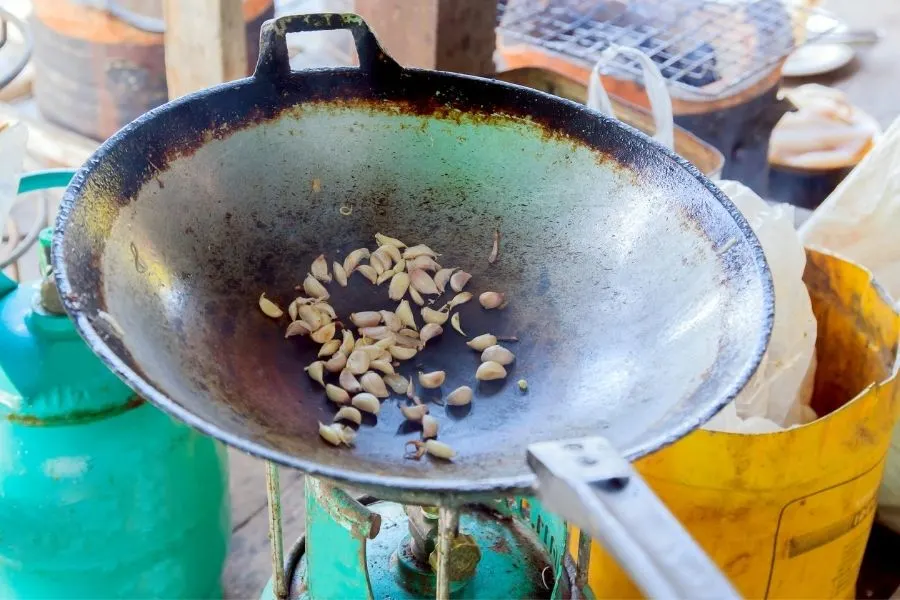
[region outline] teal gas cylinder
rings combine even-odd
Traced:
[[[223,447],[142,401],[104,366],[85,345],[66,316],[57,312],[58,301],[50,279],[18,285],[0,273],[0,532],[0,598],[221,598],[220,579],[227,551],[230,528],[227,457]],[[19,192],[65,185],[72,173],[50,172],[23,177]],[[49,230],[40,235],[44,253],[50,242]]]

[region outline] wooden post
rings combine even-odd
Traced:
[[[166,24],[165,43],[165,59],[169,98],[173,99],[196,90],[246,76],[247,72],[247,55],[242,0],[164,0],[163,9]]]
[[[366,20],[386,49],[401,65],[482,75],[494,73],[493,58],[497,12],[497,0],[356,0],[356,11]]]

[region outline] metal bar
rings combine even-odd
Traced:
[[[576,567],[575,584],[577,591],[580,595],[587,585],[591,553],[592,539],[584,530],[579,530],[578,550]]]
[[[441,506],[439,510],[438,539],[438,563],[436,589],[436,600],[450,600],[450,553],[452,541],[458,534],[460,514],[458,508]]]
[[[269,534],[274,583],[274,593],[276,598],[283,599],[287,598],[288,591],[285,576],[283,552],[282,521],[279,474],[277,465],[270,461],[266,461],[266,481],[267,499],[269,511]]]

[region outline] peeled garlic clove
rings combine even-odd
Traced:
[[[465,337],[466,333],[462,330],[460,322],[460,313],[455,313],[451,318],[451,324],[455,331],[456,331],[461,335]]]
[[[434,371],[427,373],[419,372],[418,377],[419,384],[424,388],[429,389],[434,389],[440,387],[445,380],[446,375],[444,371]]]
[[[378,414],[380,410],[380,401],[371,393],[364,392],[356,395],[351,399],[352,406],[364,412],[367,412],[373,414]]]
[[[407,380],[401,375],[392,372],[391,374],[387,374],[382,377],[383,381],[388,385],[395,394],[404,394],[407,388]]]
[[[480,381],[488,381],[506,378],[507,374],[506,370],[503,365],[493,361],[489,361],[481,363],[476,372],[476,379]]]
[[[512,363],[515,359],[515,355],[509,350],[499,345],[492,345],[484,350],[481,356],[481,362],[487,362],[492,361],[504,366]]]
[[[427,343],[431,339],[442,334],[444,329],[439,325],[434,323],[427,323],[423,327],[419,334],[419,338],[423,343]]]
[[[406,348],[410,348],[419,349],[422,344],[419,338],[418,334],[413,335],[415,336],[398,334],[394,336],[395,346],[398,346]]]
[[[407,263],[407,269],[410,271],[417,269],[434,272],[440,270],[440,265],[432,258],[428,256],[420,256],[415,258]]]
[[[298,335],[306,335],[311,332],[311,328],[308,327],[308,324],[301,320],[295,320],[289,324],[286,330],[284,338],[292,337]]]
[[[457,268],[444,268],[439,270],[438,270],[434,277],[435,284],[441,293],[444,293],[446,287],[450,280],[451,276],[456,269]]]
[[[337,352],[328,361],[323,364],[326,370],[332,373],[337,373],[346,367],[347,356],[341,352]]]
[[[433,439],[429,439],[424,442],[424,446],[428,454],[438,458],[448,460],[453,458],[456,454],[454,450],[448,445]]]
[[[398,360],[408,360],[412,358],[417,353],[417,349],[394,345],[389,348],[389,351],[394,358]]]
[[[386,271],[389,267],[387,264],[386,266],[377,253],[370,255],[369,263],[376,273],[378,275],[380,275]],[[377,281],[377,276],[376,277],[376,283]]]
[[[318,422],[319,430],[319,435],[327,442],[335,446],[339,446],[344,441],[339,431],[331,426]]]
[[[425,271],[421,269],[414,269],[409,272],[409,277],[410,285],[422,294],[431,295],[437,295],[439,292],[431,276]]]
[[[362,416],[359,410],[352,406],[342,406],[334,416],[333,421],[346,420],[353,422],[358,425],[361,424]]]
[[[377,311],[364,311],[350,314],[350,319],[353,324],[359,328],[372,327],[379,325],[381,323],[382,315]]]
[[[339,405],[348,404],[350,401],[350,397],[347,391],[339,387],[332,384],[326,384],[326,394],[329,400]]]
[[[364,390],[368,393],[378,398],[387,398],[389,395],[387,388],[381,376],[374,372],[370,371],[361,376],[360,382]]]
[[[361,260],[366,259],[370,257],[370,251],[366,248],[361,248],[351,252],[345,259],[343,265],[344,270],[348,277],[358,266]]]
[[[334,274],[334,279],[340,286],[345,287],[348,285],[347,278],[347,273],[339,262],[334,261],[332,265],[332,270]]]
[[[333,339],[335,334],[335,324],[332,322],[314,331],[310,334],[310,338],[314,341],[320,344],[323,344]]]
[[[416,422],[421,421],[424,415],[428,414],[429,410],[427,405],[406,406],[401,404],[399,407],[402,413],[407,420]]]
[[[407,247],[402,256],[405,260],[410,260],[420,256],[429,256],[433,258],[437,257],[437,254],[427,246],[422,244],[410,247]]]
[[[404,260],[398,246],[393,244],[387,243],[382,245],[381,245],[379,249],[388,256],[395,263],[399,263]]]
[[[345,329],[342,332],[342,342],[340,346],[340,351],[347,355],[351,353],[354,347],[355,343],[354,336],[349,330]]]
[[[325,357],[330,356],[337,352],[340,347],[341,341],[333,339],[323,344],[319,351],[317,355],[319,357]]]
[[[372,266],[366,265],[361,265],[356,268],[356,271],[363,275],[367,279],[372,283],[376,284],[379,273]]]
[[[423,298],[414,286],[410,286],[408,291],[409,291],[410,296],[417,305],[422,306],[426,303]]]
[[[360,375],[364,373],[368,370],[370,362],[369,356],[365,351],[359,350],[354,350],[347,359],[347,369],[355,375]]]
[[[471,403],[473,396],[473,390],[468,386],[461,386],[449,394],[446,399],[446,403],[451,406],[463,406]]]
[[[372,345],[357,345],[356,350],[360,352],[364,352],[368,358],[370,362],[380,359],[384,350],[376,346]]]
[[[405,272],[397,272],[391,279],[389,289],[389,298],[396,301],[401,300],[406,293],[410,284],[410,276]]]
[[[423,318],[426,323],[439,325],[443,325],[449,317],[448,313],[436,310],[429,307],[424,307],[421,312]]]
[[[399,317],[395,313],[385,310],[380,311],[383,321],[385,325],[390,331],[395,332],[402,330],[403,325]]]
[[[396,343],[394,338],[391,336],[375,342],[374,346],[384,351],[385,351],[389,348]],[[384,353],[382,351],[382,356]]]
[[[309,377],[324,387],[326,385],[323,379],[325,363],[322,361],[315,361],[303,369],[308,373]]]
[[[406,244],[399,240],[395,238],[390,237],[380,233],[375,234],[376,243],[380,246],[390,245],[399,248],[405,248]]]
[[[329,295],[323,284],[311,274],[308,274],[303,283],[304,292],[308,295],[320,299],[326,299]]]
[[[313,331],[318,329],[327,324],[328,320],[325,316],[310,305],[306,305],[298,307],[298,313],[299,319],[307,323]]]
[[[298,305],[296,300],[290,303],[288,309],[288,313],[291,321],[295,321],[298,317]]]
[[[415,391],[412,376],[409,376],[407,385],[406,394],[407,398],[411,400],[415,399]]]
[[[394,335],[386,326],[377,326],[375,327],[364,327],[360,328],[360,333],[366,337],[375,340],[381,340]]]
[[[353,430],[353,428],[338,423],[334,423],[331,427],[337,430],[340,436],[341,440],[344,444],[349,446],[353,444],[356,436],[356,431]]]
[[[451,289],[455,292],[461,292],[465,286],[471,278],[471,274],[463,271],[458,271],[450,276],[450,283]]]
[[[349,393],[354,394],[363,391],[360,383],[353,374],[347,369],[345,368],[340,372],[339,381],[340,386]]]
[[[408,301],[402,300],[395,311],[396,316],[400,319],[401,323],[405,326],[415,330],[417,327],[411,308]]]
[[[497,344],[497,337],[491,334],[482,334],[465,343],[472,349],[480,352],[488,348]]]
[[[394,261],[391,255],[386,251],[386,247],[382,246],[372,253],[384,267],[386,271],[391,269],[391,266]]]
[[[394,369],[390,362],[385,360],[375,360],[370,362],[370,368],[371,368],[387,375],[396,373]]]
[[[314,303],[313,308],[330,320],[336,320],[337,316],[335,310],[329,303],[325,302],[319,302],[315,304]]]
[[[258,302],[260,310],[268,317],[275,319],[280,318],[284,313],[282,309],[272,301],[265,297],[265,292],[260,297]]]
[[[482,293],[479,297],[479,301],[482,307],[486,309],[495,309],[504,305],[505,298],[505,294],[497,292],[490,291]]]
[[[472,294],[468,292],[461,292],[448,302],[441,310],[443,311],[447,311],[451,310],[457,306],[466,303],[471,300]]]
[[[429,414],[425,414],[422,418],[422,435],[423,439],[427,439],[436,437],[438,432],[438,420]]]
[[[318,280],[324,282],[330,282],[332,279],[328,271],[328,264],[324,254],[320,254],[313,262],[310,269],[310,273]]]

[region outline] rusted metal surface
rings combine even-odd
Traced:
[[[265,464],[266,472],[266,485],[269,516],[269,534],[274,585],[274,593],[277,599],[287,598],[287,582],[285,578],[283,542],[282,514],[279,475],[277,464],[267,460]]]
[[[436,600],[450,600],[450,585],[452,574],[451,562],[453,542],[459,534],[459,520],[460,516],[459,509],[445,506],[439,507],[438,536],[436,544],[437,559],[436,572]]]
[[[122,22],[105,12],[85,7],[73,0],[35,0],[33,13],[35,76],[35,97],[42,114],[50,120],[78,133],[97,139],[104,139],[143,113],[166,102],[167,98],[163,35],[141,31]],[[274,14],[273,0],[246,0],[244,16],[247,24],[247,65],[252,66],[258,59],[260,25]]]
[[[331,17],[280,19],[263,28],[265,51],[253,77],[186,97],[146,115],[109,140],[77,175],[62,204],[53,256],[63,300],[85,338],[111,368],[153,402],[208,433],[255,454],[388,497],[423,504],[463,502],[481,496],[529,491],[535,480],[524,460],[530,442],[601,433],[631,459],[673,442],[702,423],[738,393],[755,369],[767,343],[773,313],[771,280],[756,238],[733,204],[690,165],[633,130],[573,103],[520,87],[472,77],[398,68],[360,21]],[[527,376],[529,394],[496,383],[481,384],[469,415],[449,411],[441,437],[458,450],[452,463],[404,460],[399,411],[383,408],[377,429],[367,428],[354,449],[338,450],[319,443],[316,421],[330,422],[333,409],[301,369],[315,356],[308,344],[283,340],[283,330],[254,309],[260,291],[285,304],[311,258],[323,251],[336,258],[370,241],[377,230],[439,247],[447,263],[463,265],[479,280],[520,299],[496,315],[463,306],[463,322],[469,331],[519,335],[511,381]],[[345,27],[354,31],[362,68],[289,72],[284,37],[285,32]],[[476,359],[459,336],[445,335],[422,355],[422,366],[447,370],[446,390],[471,381]],[[373,305],[372,289],[356,281],[333,299],[339,314]],[[503,250],[496,265],[486,263],[495,228],[503,233]],[[113,315],[125,334],[104,325],[100,311]],[[130,245],[134,244],[147,270],[137,273]],[[349,218],[337,210],[348,202],[354,206]]]

